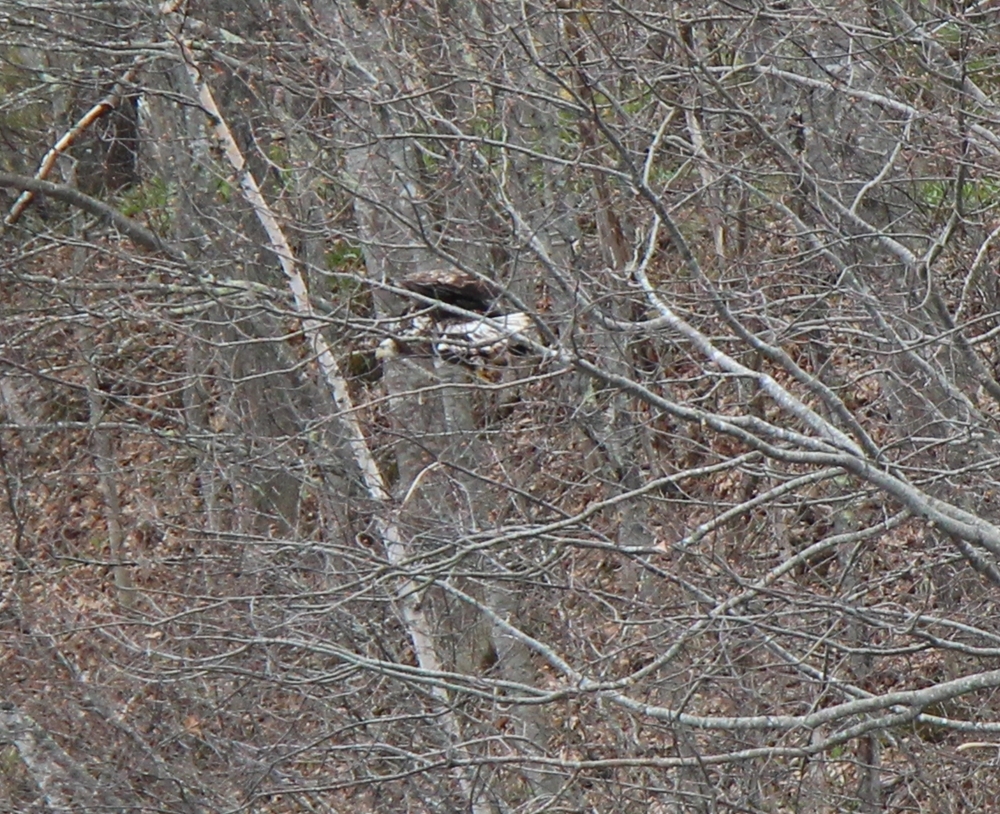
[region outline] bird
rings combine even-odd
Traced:
[[[428,306],[423,302],[418,303],[420,310],[405,316],[391,327],[389,336],[381,342],[376,352],[377,358],[386,359],[407,354],[435,355],[446,361],[476,367],[505,361],[509,354],[523,355],[531,349],[516,337],[528,338],[533,336],[533,322],[527,314],[520,312],[503,312],[499,305],[503,290],[487,279],[456,270],[428,270],[410,274],[399,282],[399,287],[427,299],[435,300],[440,304]],[[478,315],[474,317],[457,313],[452,309],[460,309]]]
[[[436,270],[411,273],[400,282],[400,287],[427,298],[437,300],[454,307],[490,316],[498,316],[497,304],[502,292],[495,284],[488,280],[459,271]]]

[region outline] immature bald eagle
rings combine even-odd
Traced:
[[[416,303],[419,310],[391,327],[392,336],[381,343],[377,352],[378,358],[388,358],[405,353],[432,354],[450,361],[477,366],[502,360],[509,353],[522,354],[528,351],[527,346],[517,341],[515,333],[526,337],[532,334],[532,321],[525,313],[503,313],[497,308],[502,291],[491,282],[457,271],[439,271],[415,272],[400,282],[400,287],[441,304],[480,315],[475,318],[455,313],[445,307]]]
[[[502,292],[492,282],[457,271],[438,270],[412,273],[400,282],[400,287],[430,299],[434,299],[455,307],[490,316],[499,316],[496,306]]]

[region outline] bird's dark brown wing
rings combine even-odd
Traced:
[[[501,290],[491,283],[458,271],[432,270],[434,271],[417,272],[406,277],[400,284],[405,289],[429,298],[436,299],[459,308],[484,314],[492,314]]]

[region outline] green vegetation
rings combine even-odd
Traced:
[[[122,193],[119,209],[126,216],[144,221],[152,230],[161,236],[168,236],[173,222],[172,206],[177,190],[157,175]]]

